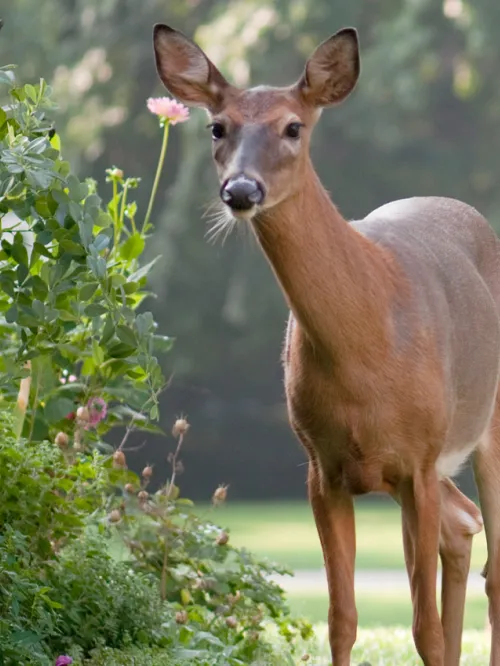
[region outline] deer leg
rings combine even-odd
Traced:
[[[404,520],[411,535],[407,542],[413,553],[406,559],[414,562],[410,576],[413,608],[413,632],[416,648],[425,666],[444,666],[444,642],[443,631],[436,603],[436,586],[440,525],[440,491],[438,478],[435,470],[430,470],[423,474],[419,474],[401,485],[399,493]]]
[[[468,573],[469,573],[473,535],[481,531],[482,527],[482,519],[480,511],[475,504],[461,493],[451,480],[443,479],[440,484],[441,496],[441,520],[440,553],[442,564],[442,584],[441,599],[442,607],[441,620],[443,629],[445,645],[445,666],[460,666],[461,644]]]
[[[491,628],[491,641],[490,666],[500,666],[500,522],[499,518],[500,512],[500,433],[498,429],[500,425],[500,419],[497,411],[490,437],[486,438],[476,451],[474,457],[474,470],[485,527],[488,555],[487,565],[485,567],[486,583],[485,587],[488,598],[488,604],[489,620]]]
[[[357,625],[357,613],[355,604],[354,583],[355,539],[354,507],[352,498],[345,490],[338,488],[323,489],[317,465],[311,461],[309,465],[308,483],[310,500],[323,552],[329,592],[329,610],[328,619],[330,647],[334,666],[349,666],[352,649],[356,639]]]

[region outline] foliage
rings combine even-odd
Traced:
[[[125,564],[115,561],[108,555],[105,541],[87,538],[65,549],[61,557],[43,561],[34,556],[28,546],[28,541],[20,531],[6,528],[0,539],[0,652],[5,664],[31,664],[39,666],[52,665],[54,656],[63,653],[85,656],[93,649],[105,646],[120,648],[129,645],[167,645],[169,641],[161,625],[168,617],[168,609],[159,599],[155,584],[145,576],[133,574]]]
[[[155,353],[169,348],[170,340],[155,333],[156,325],[150,312],[135,312],[147,297],[146,281],[151,265],[139,266],[138,262],[145,246],[145,231],[135,228],[136,204],[126,198],[139,181],[125,177],[119,169],[107,170],[114,191],[111,200],[105,208],[91,180],[79,181],[62,158],[58,138],[46,117],[46,111],[52,107],[49,88],[42,79],[38,85],[12,86],[10,90],[11,103],[0,110],[0,219],[3,225],[0,258],[0,310],[4,319],[0,331],[3,347],[0,375],[5,397],[13,399],[17,392],[16,380],[26,374],[25,365],[31,366],[31,400],[22,432],[32,440],[52,438],[60,431],[74,435],[77,450],[84,450],[86,443],[100,443],[102,435],[112,426],[124,423],[148,429],[150,419],[158,419],[158,394],[165,383]],[[78,436],[69,417],[96,397],[108,404],[106,418],[79,424]],[[9,81],[11,70],[2,70],[4,84]]]
[[[266,578],[278,570],[227,544],[229,537],[211,523],[196,516],[189,502],[179,498],[175,480],[182,467],[178,457],[188,425],[182,418],[173,425],[178,447],[172,457],[172,477],[153,496],[145,489],[154,471],[143,470],[143,484],[127,467],[125,443],[132,429],[152,430],[151,421],[158,418],[158,395],[164,384],[156,353],[170,349],[171,340],[157,335],[152,313],[142,311],[148,273],[153,263],[139,266],[167,143],[169,117],[160,117],[165,137],[150,204],[143,224],[136,224],[137,206],[128,196],[139,183],[116,168],[107,171],[113,197],[104,207],[93,181],[77,179],[61,156],[59,140],[45,114],[52,106],[49,89],[43,80],[38,85],[10,86],[10,104],[3,107],[0,117],[0,220],[2,235],[0,258],[0,338],[4,351],[0,364],[0,414],[5,415],[0,445],[0,655],[6,664],[47,664],[62,652],[84,661],[96,650],[122,650],[129,647],[162,648],[162,660],[220,665],[270,663],[272,647],[263,634],[267,623],[277,628],[284,642],[283,655],[290,661],[298,643],[310,634],[310,625],[290,619],[281,589]],[[131,553],[127,561],[117,561],[109,555],[107,539],[111,525],[124,528]],[[115,451],[102,438],[115,425],[127,425],[122,442]],[[0,83],[12,84],[11,68],[0,70]],[[214,497],[221,502],[226,490],[220,487]]]
[[[245,550],[232,547],[229,534],[206,517],[200,517],[194,509],[191,501],[181,497],[179,488],[176,484],[177,475],[182,471],[182,462],[179,457],[189,426],[185,419],[177,419],[172,432],[177,439],[176,451],[168,457],[172,468],[171,476],[151,495],[147,489],[152,480],[153,470],[149,465],[143,470],[141,478],[127,484],[113,511],[115,528],[129,549],[128,560],[135,571],[152,574],[157,578],[161,597],[168,600],[176,612],[175,622],[183,627],[179,633],[179,643],[192,652],[191,657],[208,658],[214,652],[227,663],[250,663],[272,653],[263,633],[264,627],[271,622],[288,643],[290,656],[295,654],[297,641],[311,637],[311,628],[308,623],[291,618],[281,588],[270,580],[271,574],[291,574],[287,570],[258,559]],[[213,502],[215,506],[225,503],[228,488],[221,486],[214,491]]]

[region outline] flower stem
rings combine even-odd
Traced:
[[[119,219],[118,206],[118,187],[117,182],[114,177],[112,182],[113,192],[113,209],[114,243],[115,249],[118,245],[119,239],[118,233],[119,235],[118,227],[119,227],[118,223]]]
[[[142,228],[142,235],[148,230],[149,222],[161,174],[163,167],[168,141],[169,129],[169,121],[165,119],[163,139],[159,159],[155,177],[153,184],[150,198],[146,214]]]

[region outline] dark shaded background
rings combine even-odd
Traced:
[[[356,91],[342,107],[325,112],[315,134],[313,153],[318,172],[345,216],[356,219],[389,200],[414,195],[445,195],[460,198],[479,208],[498,230],[500,222],[500,88],[498,84],[500,5],[497,0],[402,0],[278,0],[167,0],[6,0],[0,10],[5,25],[0,35],[0,64],[18,63],[18,77],[26,83],[42,76],[51,82],[58,103],[57,124],[66,154],[80,174],[99,179],[105,196],[104,169],[112,164],[143,178],[137,199],[144,212],[156,166],[160,137],[157,122],[146,110],[146,97],[164,94],[155,71],[150,40],[154,22],[166,22],[198,40],[228,78],[239,84],[290,83],[300,75],[305,59],[317,43],[345,25],[355,25],[359,31],[362,49],[362,74]],[[286,317],[285,305],[267,265],[249,234],[235,234],[224,246],[207,244],[203,211],[217,193],[204,112],[194,111],[190,122],[172,131],[167,163],[154,215],[156,231],[150,245],[151,255],[163,253],[154,276],[155,301],[149,303],[164,333],[178,338],[173,352],[164,361],[172,382],[162,398],[162,424],[168,432],[175,415],[186,412],[192,424],[183,459],[186,471],[181,479],[182,491],[196,499],[207,499],[218,482],[230,483],[232,498],[304,497],[305,493],[305,457],[287,425],[279,360]],[[128,457],[133,467],[155,462],[160,473],[174,440],[149,436],[143,449]],[[462,480],[467,492],[475,492],[469,474]]]

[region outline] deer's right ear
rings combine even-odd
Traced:
[[[163,83],[173,96],[187,105],[203,107],[214,113],[218,111],[223,102],[224,95],[231,86],[199,47],[184,35],[164,24],[154,25],[153,40],[157,71]]]

